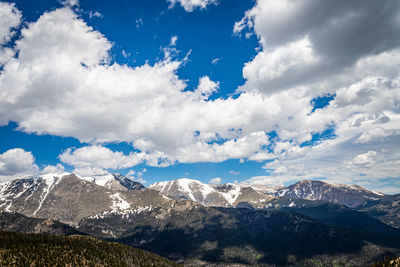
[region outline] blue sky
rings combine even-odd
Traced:
[[[219,177],[222,183],[235,181],[278,185],[291,183],[303,179],[322,179],[337,183],[356,183],[371,189],[392,193],[400,192],[400,139],[400,93],[399,87],[400,41],[397,33],[400,28],[399,4],[391,1],[372,2],[352,1],[327,2],[287,1],[202,0],[196,1],[162,0],[76,1],[41,1],[1,1],[0,40],[0,177],[3,181],[51,171],[66,171],[84,175],[92,175],[107,171],[121,173],[148,184],[158,181],[188,177],[206,182]]]

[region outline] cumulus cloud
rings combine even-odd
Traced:
[[[217,178],[210,179],[208,183],[211,184],[217,184],[215,185],[221,184],[222,180],[220,177],[215,177]]]
[[[86,168],[90,167],[108,169],[122,169],[131,167],[136,165],[142,162],[144,157],[139,153],[131,153],[128,155],[123,154],[122,152],[114,151],[102,146],[98,146],[94,145],[80,148],[74,150],[70,148],[68,149],[59,156],[60,160],[65,163],[73,166],[77,168]]]
[[[379,179],[389,175],[400,176],[397,166],[399,135],[400,65],[398,1],[340,1],[334,4],[328,1],[258,1],[234,27],[236,34],[248,30],[260,39],[260,52],[242,68],[246,83],[238,89],[238,96],[214,99],[210,96],[219,90],[219,83],[203,75],[194,91],[186,90],[186,82],[178,77],[177,72],[184,62],[172,50],[177,38],[171,38],[171,44],[164,51],[166,56],[152,64],[131,67],[113,62],[110,52],[112,44],[104,35],[92,28],[68,7],[46,12],[36,21],[23,28],[4,64],[0,79],[0,125],[5,125],[10,121],[18,122],[19,130],[32,133],[74,137],[94,145],[77,149],[69,149],[59,156],[62,161],[82,171],[93,172],[126,168],[142,163],[152,166],[168,166],[177,162],[218,162],[233,158],[262,161],[271,160],[264,166],[270,178],[282,181],[304,178],[323,177],[340,180],[367,179]],[[102,145],[109,142],[128,142],[138,152],[127,154],[111,151]],[[353,164],[356,157],[374,150],[380,157],[374,158],[376,168]],[[325,107],[313,110],[313,100],[327,94],[333,95],[334,99]],[[321,135],[331,127],[335,136],[315,141],[312,136]],[[15,24],[1,24],[7,37],[19,23],[19,18]],[[203,5],[187,5],[189,11]],[[198,2],[179,1],[183,6]],[[6,4],[12,11],[15,6]]]
[[[15,28],[19,26],[22,15],[20,11],[16,8],[14,3],[8,3],[0,2],[0,44],[4,44],[5,42],[9,41],[12,36],[15,32],[14,33]]]
[[[237,98],[209,100],[209,96],[218,90],[219,83],[211,80],[208,76],[201,77],[196,91],[184,91],[187,84],[177,76],[176,71],[183,63],[170,55],[152,65],[147,64],[133,68],[110,61],[109,49],[113,46],[102,34],[92,29],[69,8],[62,8],[43,14],[40,18],[23,29],[15,47],[19,54],[6,64],[0,78],[0,123],[7,124],[9,120],[18,122],[20,130],[41,134],[45,133],[62,136],[73,136],[84,142],[102,143],[113,142],[132,142],[135,148],[143,152],[146,163],[152,166],[167,166],[175,162],[222,161],[232,157],[247,157],[259,152],[268,141],[265,132],[274,128],[276,124],[276,119],[282,118],[282,128],[289,117],[295,117],[302,113],[297,104],[285,109],[278,103],[284,99],[287,104],[293,101],[299,102],[299,95],[295,92],[267,98],[256,92],[245,93]],[[303,98],[304,103],[308,105],[309,99]]]
[[[11,48],[7,47],[3,47],[3,45],[10,41],[10,39],[15,33],[15,29],[19,26],[22,16],[20,11],[16,8],[14,3],[8,3],[0,2],[0,45],[2,45],[0,48],[0,67],[5,63],[10,59],[11,59],[14,54],[14,52]]]
[[[208,76],[204,76],[199,79],[199,83],[197,88],[195,92],[199,97],[206,99],[208,99],[210,95],[211,95],[215,92],[217,92],[219,87],[219,83],[217,82],[212,81]]]
[[[277,122],[277,139],[271,144],[272,153],[268,154],[272,160],[264,165],[268,176],[250,178],[250,182],[277,184],[308,178],[327,178],[333,181],[348,183],[348,182],[378,180],[384,177],[399,177],[400,173],[396,165],[400,149],[395,144],[399,142],[399,125],[400,75],[399,71],[400,63],[399,36],[400,22],[397,18],[400,10],[400,5],[391,1],[372,2],[354,1],[339,1],[334,4],[328,1],[257,1],[254,7],[245,13],[243,19],[234,24],[234,33],[250,35],[254,33],[260,40],[260,52],[243,67],[243,75],[246,81],[237,91],[258,91],[270,98],[295,92],[299,97],[284,107],[297,106],[299,112],[295,117],[291,117],[288,123]],[[314,98],[328,94],[334,96],[334,100],[321,109],[310,110],[310,103]],[[310,145],[304,145],[304,142],[310,142],[316,134],[320,135],[331,126],[335,134],[327,140],[318,140]],[[312,16],[306,14],[317,14]]]
[[[178,3],[188,12],[192,12],[195,8],[204,9],[208,6],[212,4],[217,4],[217,0],[167,0],[170,4],[170,8],[174,7],[176,3]]]
[[[267,92],[271,92],[296,85],[317,82],[346,70],[363,57],[375,54],[398,47],[400,39],[398,34],[400,27],[398,16],[400,3],[391,1],[385,1],[367,2],[358,0],[333,2],[328,0],[316,1],[299,0],[295,1],[288,0],[278,1],[267,1],[257,1],[256,5],[246,13],[242,20],[234,24],[234,32],[238,34],[247,30],[254,31],[259,38],[262,51],[255,59],[246,64],[243,75],[248,79],[242,90],[250,90],[258,84],[258,89]],[[252,73],[258,71],[258,75],[254,77]],[[268,63],[268,70],[263,66]]]
[[[137,171],[131,170],[127,173],[126,177],[127,177],[132,180],[144,184],[148,182],[141,176],[148,170],[144,169],[141,171]]]
[[[238,175],[241,173],[238,171],[232,170],[228,172],[230,173],[228,174],[233,175]]]
[[[62,5],[71,7],[78,6],[79,4],[79,0],[61,0],[60,2]]]
[[[64,172],[65,169],[63,165],[59,163],[56,165],[48,165],[43,168],[41,172],[42,174],[53,173],[57,173]]]
[[[14,179],[21,178],[38,173],[39,169],[35,163],[35,159],[31,152],[26,151],[20,148],[15,148],[6,151],[0,155],[0,181],[6,181]]]
[[[84,167],[80,168],[76,168],[71,172],[79,176],[84,177],[92,176],[97,175],[109,174],[110,173],[106,170],[101,168],[89,167]]]

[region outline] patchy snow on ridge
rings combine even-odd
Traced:
[[[111,210],[114,211],[122,211],[127,210],[130,208],[130,204],[125,200],[121,197],[119,193],[115,193],[115,194],[109,196],[112,200],[112,206],[110,206]]]
[[[178,179],[177,182],[180,187],[183,190],[188,193],[191,200],[196,201],[196,199],[193,194],[194,194],[193,190],[196,190],[202,194],[203,198],[204,199],[205,199],[207,195],[213,192],[214,190],[212,187],[199,181],[186,178],[181,178],[183,179]],[[197,188],[193,188],[195,184]]]
[[[189,199],[193,201],[198,201],[198,197],[195,197],[201,194],[203,201],[210,193],[217,192],[212,186],[208,185],[196,180],[186,178],[182,178],[176,180],[160,182],[156,182],[148,187],[159,191],[160,193],[168,195],[172,190],[177,190],[181,193],[186,194]]]
[[[132,215],[137,215],[141,213],[148,212],[152,211],[154,206],[150,205],[148,206],[138,206],[133,209],[118,210],[118,209],[119,208],[101,212],[88,217],[90,219],[104,219],[108,217],[117,215],[123,217],[121,218],[127,219]],[[109,207],[113,209],[114,206]]]
[[[77,176],[80,178],[87,181],[92,182],[98,184],[96,185],[104,186],[108,183],[114,181],[115,179],[114,175],[109,173],[104,173],[104,174],[89,176],[81,176],[83,177]]]
[[[242,186],[238,184],[225,184],[229,187],[225,188],[220,188],[219,189],[220,185],[212,185],[203,183],[200,181],[186,178],[183,178],[175,180],[160,182],[156,182],[148,187],[152,189],[157,190],[162,194],[169,196],[185,197],[187,199],[201,203],[201,204],[210,205],[210,203],[218,203],[218,205],[227,206],[234,204],[241,193]]]
[[[45,181],[46,187],[43,191],[38,207],[33,213],[33,215],[37,215],[36,214],[40,209],[41,208],[43,203],[47,197],[50,191],[59,183],[63,176],[70,174],[68,173],[50,173],[37,177],[42,179]]]
[[[241,192],[241,186],[237,184],[226,184],[232,186],[233,189],[232,189],[227,192],[220,192],[221,195],[226,199],[229,204],[233,205],[239,196],[240,196]]]

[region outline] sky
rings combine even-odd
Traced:
[[[163,0],[118,0],[112,1],[68,0],[0,1],[0,182],[50,172],[73,172],[82,176],[117,172],[148,185],[155,182],[186,177],[212,183],[236,182],[275,185],[287,185],[303,179],[316,179],[334,183],[357,184],[372,190],[393,194],[400,192],[400,2],[388,0]]]

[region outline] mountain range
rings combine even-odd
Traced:
[[[247,265],[262,264],[280,265],[315,264],[326,264],[334,262],[351,263],[355,266],[364,266],[386,255],[395,255],[400,252],[399,205],[400,195],[387,195],[367,190],[356,185],[338,185],[317,181],[304,180],[287,187],[270,187],[262,185],[236,184],[212,185],[189,179],[183,179],[154,183],[148,188],[119,174],[108,174],[84,177],[69,173],[57,173],[19,179],[0,184],[1,230],[37,233],[48,233],[66,235],[77,233],[119,242],[150,251],[187,265],[200,265],[230,263]]]

